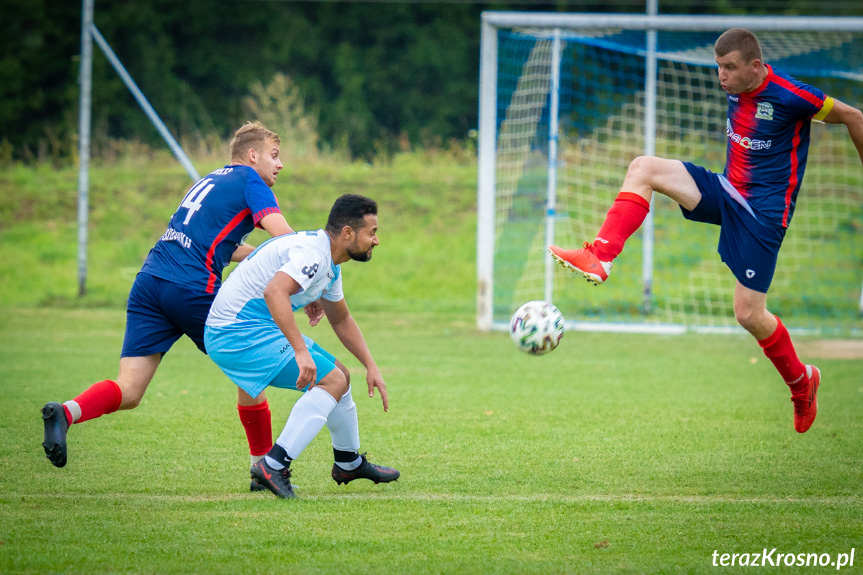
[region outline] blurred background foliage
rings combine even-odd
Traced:
[[[284,147],[299,157],[329,152],[353,159],[387,158],[397,151],[462,146],[477,124],[480,16],[484,10],[584,12],[644,12],[644,0],[487,3],[455,0],[444,2],[353,2],[253,0],[151,0],[95,0],[95,23],[173,134],[192,153],[215,150],[244,120],[259,118],[283,135]],[[0,1],[0,164],[16,161],[66,163],[76,160],[81,2]],[[93,156],[108,160],[129,141],[161,147],[160,137],[98,48],[94,45],[93,80]],[[660,0],[660,14],[708,14],[862,16],[862,0]]]

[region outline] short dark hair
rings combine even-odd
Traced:
[[[325,229],[330,233],[336,235],[340,234],[345,225],[357,230],[366,226],[365,215],[377,215],[378,211],[377,205],[375,201],[367,197],[354,194],[345,194],[338,198],[332,206]]]
[[[748,63],[756,59],[763,61],[762,49],[756,36],[751,32],[745,29],[739,28],[733,28],[728,30],[719,37],[715,44],[715,54],[720,57],[723,57],[734,51],[739,51],[745,62]]]

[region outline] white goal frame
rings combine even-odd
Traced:
[[[495,234],[495,200],[496,194],[498,30],[504,28],[541,28],[549,31],[549,39],[558,44],[560,30],[615,28],[646,31],[647,35],[645,81],[644,155],[655,155],[656,89],[657,55],[656,42],[658,31],[722,31],[739,26],[754,31],[863,32],[863,17],[703,16],[640,14],[587,14],[508,12],[483,12],[481,19],[477,223],[477,328],[483,331],[508,329],[508,324],[493,321]],[[554,59],[552,67],[546,230],[546,238],[553,238],[556,214],[557,141],[558,119],[556,106],[560,74],[558,58]],[[739,328],[701,328],[674,324],[573,322],[567,320],[567,329],[640,333],[682,333],[686,331],[719,331],[736,332]],[[645,307],[649,308],[652,289],[653,261],[653,213],[652,209],[642,228],[644,234],[642,275]],[[550,255],[545,255],[544,300],[553,301],[553,279],[554,263]],[[863,292],[859,306],[863,313]]]

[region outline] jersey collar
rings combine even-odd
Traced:
[[[754,97],[765,89],[772,81],[772,77],[774,74],[772,67],[768,64],[765,64],[768,73],[762,83],[755,89],[749,92],[745,92],[740,95],[750,98],[748,97]]]

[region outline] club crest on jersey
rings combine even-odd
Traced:
[[[773,107],[770,103],[766,102],[761,102],[757,104],[757,108],[755,116],[756,118],[766,120],[773,120]]]

